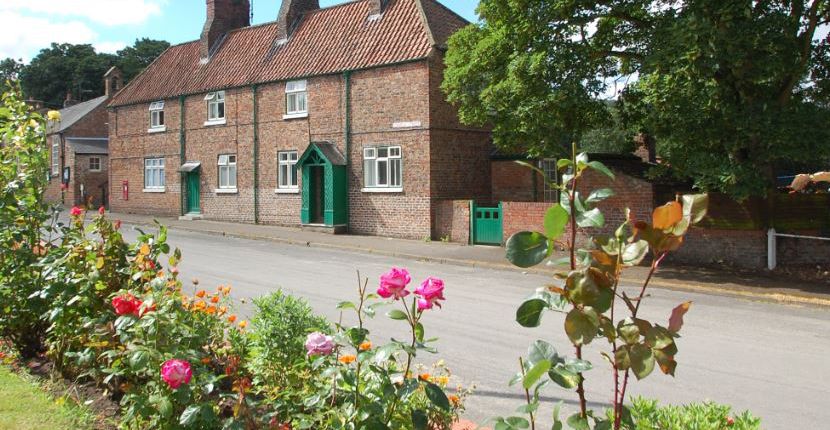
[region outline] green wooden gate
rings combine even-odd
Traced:
[[[471,225],[473,242],[474,244],[495,245],[501,245],[503,241],[503,225],[502,208],[500,203],[498,207],[477,207],[473,202],[472,209],[472,221]]]

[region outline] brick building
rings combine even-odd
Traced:
[[[112,210],[117,211],[295,226],[304,225],[358,233],[422,239],[433,235],[436,208],[443,199],[490,199],[489,132],[462,126],[440,90],[446,41],[452,32],[468,23],[435,0],[360,0],[321,9],[317,0],[283,0],[276,22],[250,27],[248,0],[207,0],[207,19],[200,40],[173,46],[113,98],[109,106]]]
[[[108,133],[108,114],[106,106],[108,100],[121,86],[121,72],[115,68],[111,68],[104,77],[106,92],[104,96],[76,104],[68,97],[64,109],[60,110],[61,121],[51,121],[47,126],[47,143],[49,150],[50,172],[50,180],[45,192],[45,197],[48,202],[70,206],[75,205],[88,205],[92,208],[108,205],[109,188]]]

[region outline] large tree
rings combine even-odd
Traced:
[[[658,142],[658,152],[677,175],[692,179],[701,190],[726,192],[737,197],[764,194],[773,184],[777,166],[826,159],[830,150],[828,99],[830,92],[830,52],[827,39],[817,40],[817,31],[830,22],[828,0],[790,1],[685,0],[556,1],[552,0],[482,0],[478,10],[481,20],[457,33],[449,42],[444,87],[450,100],[458,104],[464,122],[493,125],[495,143],[501,146],[526,148],[533,155],[549,155],[568,141],[579,141],[587,131],[604,127],[611,119],[610,109],[618,109],[622,121],[629,130],[650,134]],[[618,85],[619,103],[610,107],[601,99],[609,97],[609,85]]]
[[[19,77],[19,75],[23,67],[22,61],[11,58],[6,58],[0,62],[0,93],[3,93],[11,89],[7,86],[7,82],[12,81],[16,81]]]
[[[144,38],[137,39],[133,45],[125,48],[117,52],[119,58],[118,65],[122,72],[125,82],[129,82],[141,72],[163,52],[170,46],[169,42]]]

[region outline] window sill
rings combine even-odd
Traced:
[[[100,173],[103,171],[100,169],[94,170],[92,169],[87,170],[91,173]]]
[[[283,119],[285,120],[296,119],[307,118],[309,113],[305,112],[304,113],[300,113],[288,114],[283,115]]]
[[[144,188],[143,191],[145,193],[164,193],[166,192],[166,188]]]
[[[215,189],[214,192],[216,194],[238,194],[238,189],[236,188],[222,188],[220,189]]]
[[[152,127],[148,129],[148,133],[157,133],[166,132],[166,126],[162,126],[160,127]]]
[[[279,189],[275,189],[275,193],[278,194],[299,194],[299,188],[277,188]]]
[[[365,193],[403,193],[403,188],[401,187],[396,188],[388,187],[378,187],[376,188],[363,188],[361,191]]]
[[[214,120],[209,120],[205,122],[204,121],[204,126],[213,126],[226,125],[226,119],[218,119]]]

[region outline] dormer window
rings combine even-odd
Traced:
[[[149,110],[150,112],[150,127],[149,132],[155,132],[164,131],[166,128],[165,124],[164,109],[164,101],[158,101],[150,104]]]
[[[225,92],[223,91],[214,92],[208,93],[205,98],[207,102],[207,108],[208,116],[206,125],[225,124]]]
[[[306,117],[308,113],[307,106],[307,80],[299,80],[297,81],[291,81],[286,83],[286,112],[285,119]]]

